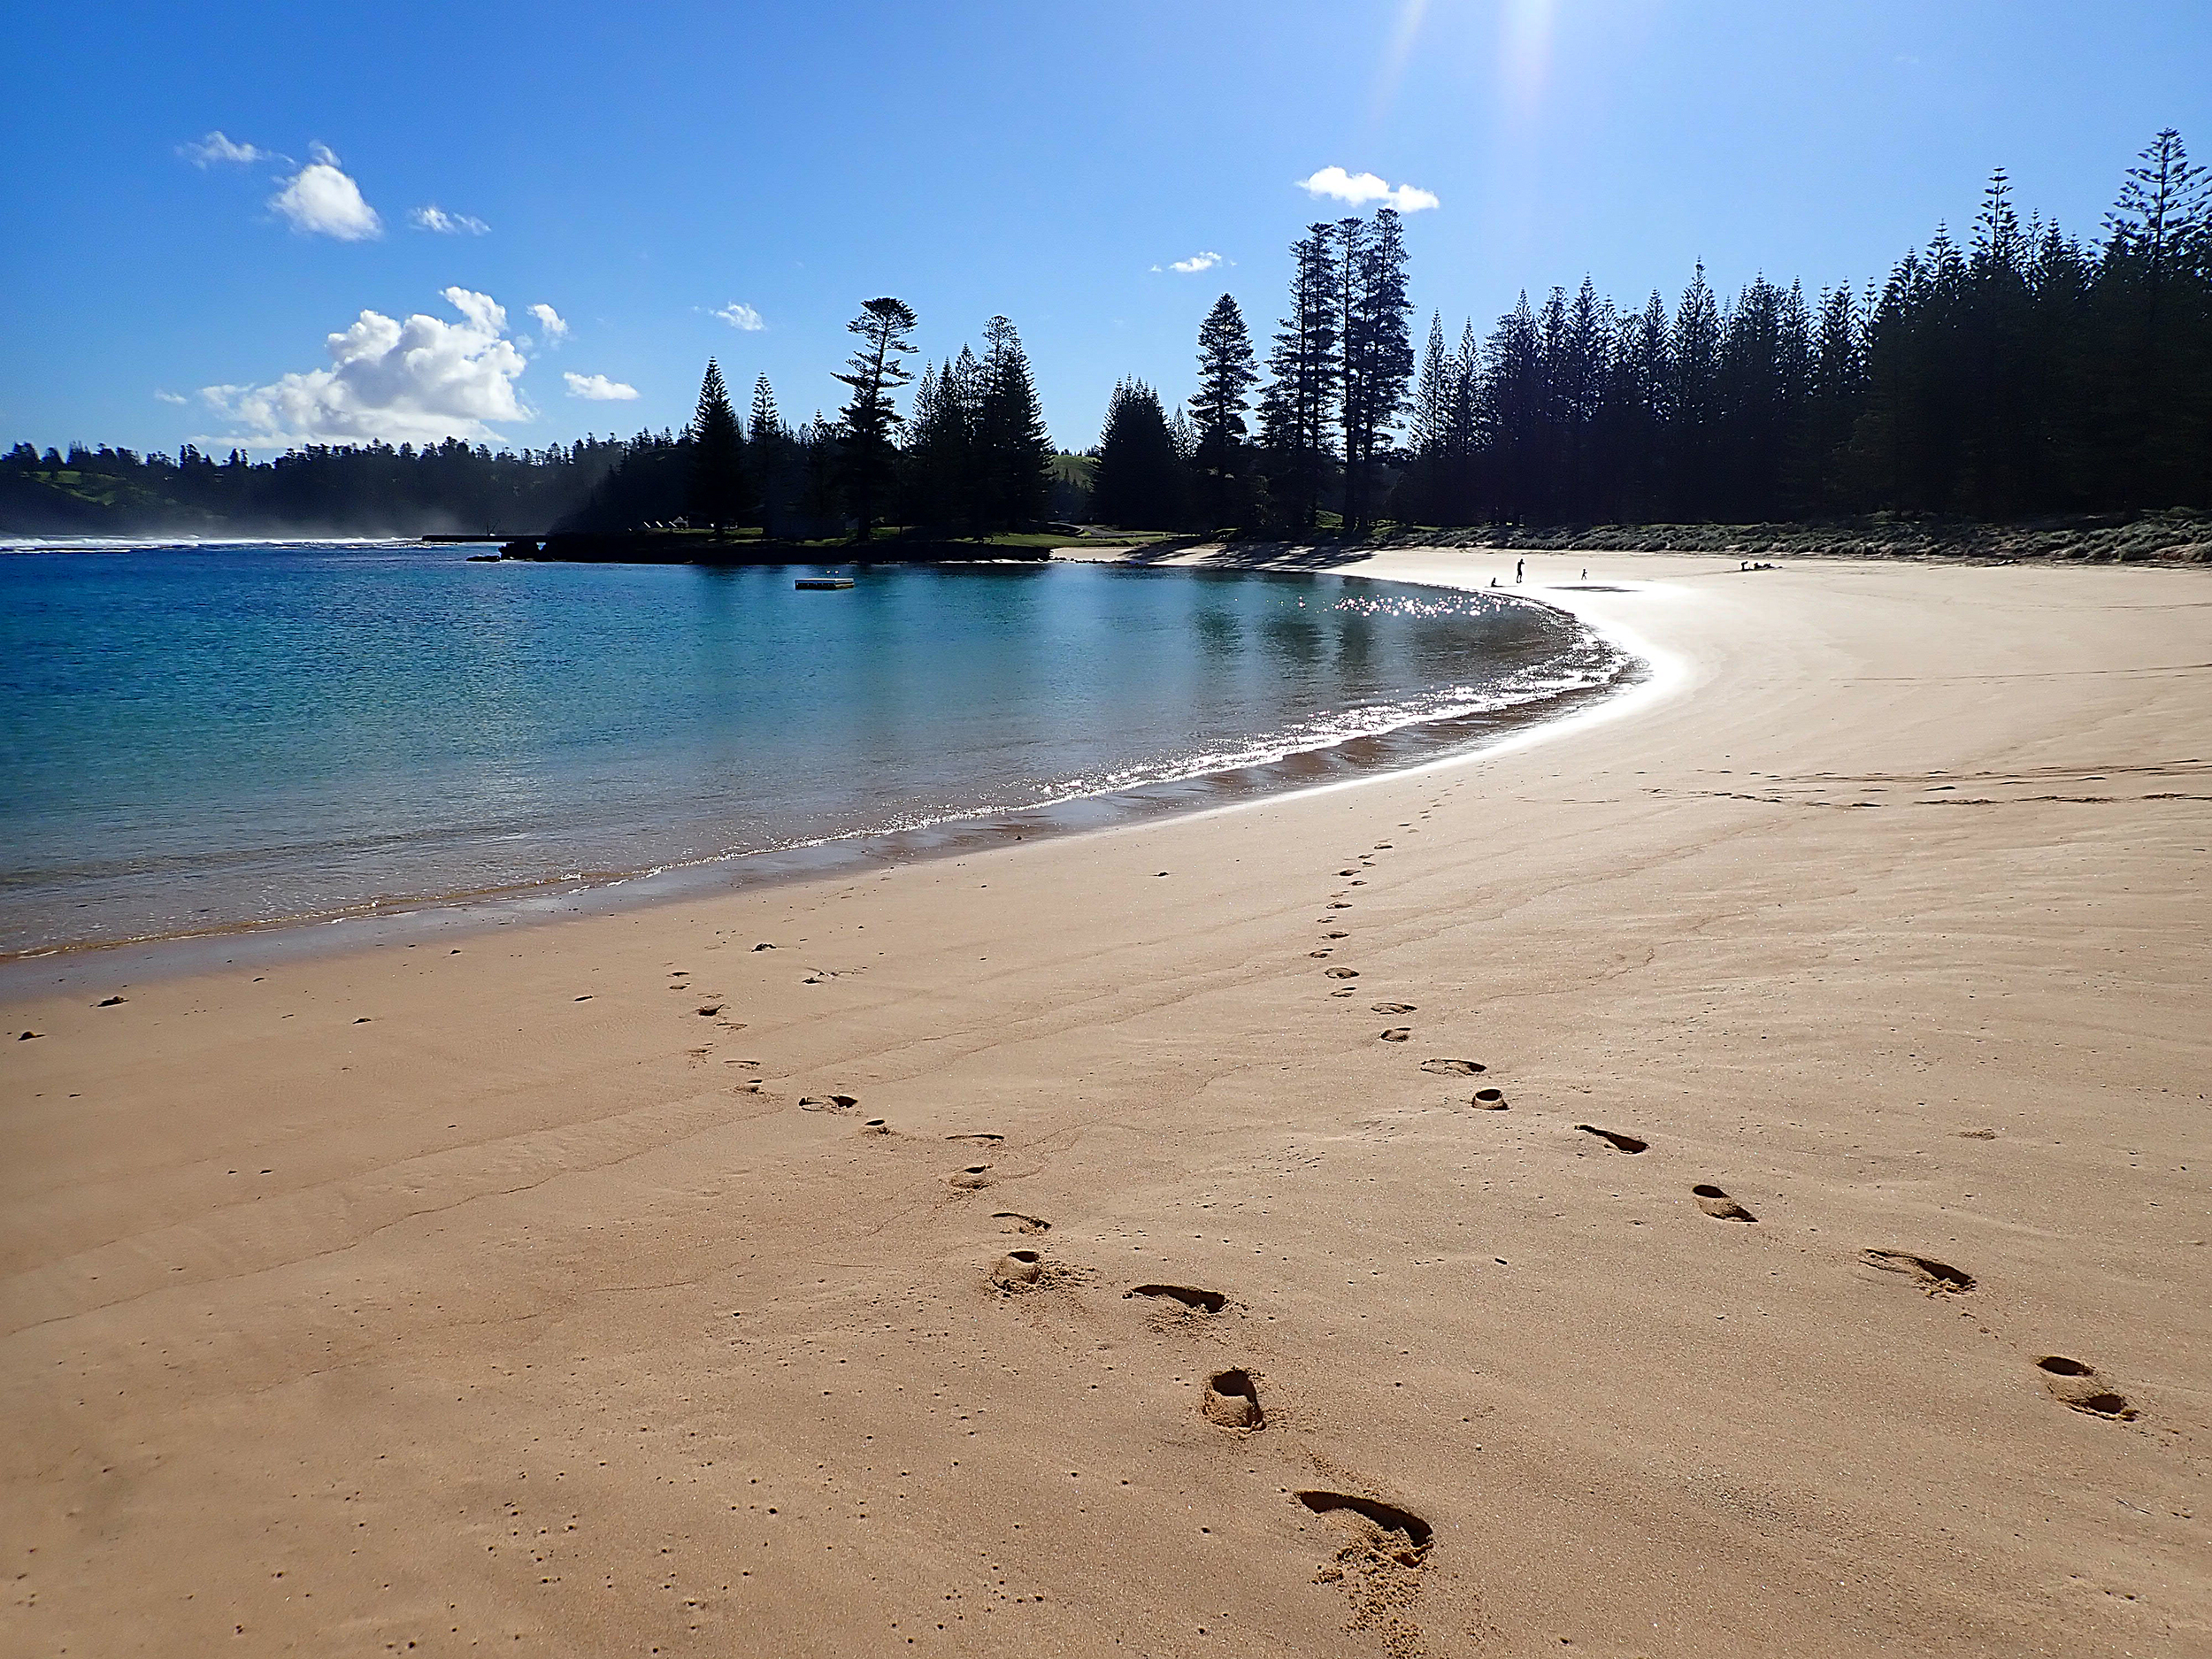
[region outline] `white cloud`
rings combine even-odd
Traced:
[[[270,199],[269,205],[285,216],[296,231],[349,241],[373,239],[382,235],[380,217],[366,203],[355,181],[341,169],[337,157],[326,148],[318,143],[312,147],[313,160],[286,181],[282,189]]]
[[[1175,273],[1187,274],[1202,273],[1224,263],[1223,257],[1217,252],[1202,251],[1189,258],[1172,262],[1168,268]]]
[[[515,386],[527,362],[507,334],[507,312],[488,296],[453,286],[442,296],[465,319],[458,325],[421,313],[403,321],[365,309],[351,326],[326,339],[334,367],[292,373],[265,386],[217,385],[202,388],[208,406],[249,428],[255,447],[277,447],[306,442],[432,442],[453,436],[485,442],[501,437],[494,424],[531,419]]]
[[[724,320],[741,331],[754,332],[764,330],[766,326],[759,311],[749,304],[733,302],[729,305],[713,311],[713,315]]]
[[[183,405],[188,401],[182,396],[161,389],[156,389],[152,395],[156,400],[170,405]]]
[[[1440,198],[1431,192],[1405,183],[1394,188],[1371,172],[1352,175],[1338,165],[1323,168],[1297,184],[1315,197],[1328,197],[1359,208],[1372,202],[1406,213],[1440,207]]]
[[[630,401],[637,399],[640,395],[634,387],[613,380],[602,374],[583,375],[572,372],[564,372],[570,396],[594,401]]]
[[[489,230],[488,224],[471,215],[450,213],[434,204],[414,208],[410,214],[410,221],[416,228],[442,234],[482,235]]]
[[[526,307],[529,315],[539,324],[543,340],[549,344],[565,340],[571,333],[571,326],[549,303],[540,303]]]
[[[282,159],[273,152],[261,150],[250,143],[239,143],[229,139],[219,130],[213,130],[200,141],[180,147],[179,152],[204,169],[216,163],[250,163],[262,160]]]

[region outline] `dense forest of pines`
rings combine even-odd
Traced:
[[[1941,227],[1877,287],[1806,291],[1759,278],[1726,301],[1696,271],[1678,299],[1622,308],[1584,283],[1520,303],[1486,334],[1433,317],[1416,353],[1403,229],[1394,211],[1311,226],[1295,244],[1286,310],[1262,359],[1235,299],[1223,295],[1200,329],[1196,394],[1171,413],[1141,380],[1114,388],[1099,442],[1086,458],[1055,455],[1020,337],[1005,317],[989,319],[981,344],[912,373],[914,311],[896,298],[870,300],[849,326],[858,343],[838,379],[849,395],[835,418],[787,425],[764,376],[741,419],[712,361],[687,429],[507,453],[453,441],[426,448],[308,448],[270,461],[17,447],[0,462],[0,531],[263,530],[331,533],[760,526],[779,536],[864,535],[879,526],[975,536],[1081,518],[1139,529],[1359,534],[1385,522],[1437,526],[1809,521],[1882,512],[1983,518],[2212,507],[2212,181],[2170,129],[2145,149],[2093,244],[2017,211],[2003,172],[1993,175],[1962,243]]]

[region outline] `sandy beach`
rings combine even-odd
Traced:
[[[2016,566],[1529,553],[1529,591],[1621,632],[1656,664],[1645,687],[1537,741],[1306,794],[833,880],[142,984],[62,964],[53,994],[0,1007],[8,1151],[0,1219],[0,1525],[11,1579],[0,1642],[8,1654],[1087,1655],[2202,1655],[2212,1652],[2212,582],[2200,570]],[[1485,586],[1511,556],[1402,550],[1351,567],[1371,576]]]

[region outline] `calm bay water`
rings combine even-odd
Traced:
[[[382,546],[208,546],[0,555],[0,954],[174,933],[638,872],[901,829],[1257,765],[1469,711],[1540,705],[1617,672],[1618,655],[1554,613],[1500,599],[1340,578],[1054,565],[864,569],[851,592],[795,593],[793,571],[469,564],[457,549]]]

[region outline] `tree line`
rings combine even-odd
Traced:
[[[1117,384],[1088,457],[1056,455],[1015,325],[994,316],[972,345],[913,372],[915,311],[897,298],[870,299],[848,326],[857,343],[836,378],[846,396],[833,417],[787,424],[764,375],[741,418],[712,359],[687,429],[510,453],[463,444],[312,448],[264,462],[74,449],[65,457],[19,444],[0,466],[0,524],[43,530],[23,518],[58,502],[88,518],[165,501],[186,520],[318,528],[629,529],[658,523],[798,536],[868,535],[885,524],[935,534],[982,535],[1078,518],[1163,531],[1360,534],[1376,526],[1806,520],[1885,511],[1987,518],[2212,505],[2212,181],[2170,128],[2143,150],[2093,242],[2019,212],[2004,173],[1993,174],[1962,243],[1942,227],[1876,286],[1807,289],[1759,276],[1725,300],[1697,269],[1678,298],[1622,307],[1584,282],[1520,302],[1486,333],[1433,316],[1416,352],[1404,229],[1394,210],[1311,225],[1294,244],[1285,309],[1262,358],[1236,299],[1222,295],[1200,326],[1194,394],[1173,410],[1140,378]]]
[[[2167,129],[2140,154],[2093,244],[2019,213],[2003,171],[1993,175],[1963,246],[1940,226],[1927,248],[1908,252],[1879,288],[1806,290],[1759,277],[1724,302],[1698,269],[1671,307],[1656,291],[1633,309],[1601,298],[1590,281],[1518,303],[1483,335],[1464,321],[1455,338],[1433,315],[1418,363],[1407,346],[1403,248],[1394,213],[1314,227],[1294,247],[1290,295],[1261,377],[1236,302],[1225,295],[1202,326],[1190,418],[1165,413],[1153,388],[1133,380],[1116,388],[1098,456],[1097,510],[1121,523],[1205,532],[1233,525],[1300,533],[1331,521],[1356,534],[1383,514],[1402,524],[1439,526],[1763,521],[1896,512],[1988,518],[2212,505],[2212,177],[2189,162],[2179,134]],[[1255,385],[1260,434],[1245,432]]]
[[[564,527],[611,532],[660,521],[720,534],[753,525],[777,537],[871,536],[884,524],[922,534],[980,536],[1036,526],[1056,504],[1055,447],[1045,425],[1032,367],[1013,322],[995,315],[984,326],[982,350],[966,344],[941,365],[926,363],[918,380],[910,364],[918,318],[905,302],[888,296],[868,300],[847,327],[859,342],[835,379],[849,394],[833,422],[820,416],[795,427],[783,420],[766,375],[756,380],[748,421],[738,417],[717,360],[709,359],[692,425],[673,444],[634,450],[603,480]],[[900,411],[897,395],[912,386],[911,412]],[[1060,507],[1081,504],[1060,488]]]
[[[671,434],[640,434],[634,440],[592,437],[537,449],[498,450],[452,438],[436,444],[309,446],[257,462],[236,448],[219,461],[188,443],[175,455],[72,444],[65,452],[18,442],[0,461],[0,532],[33,534],[365,534],[487,532],[540,527],[573,509],[635,449],[678,441]]]

